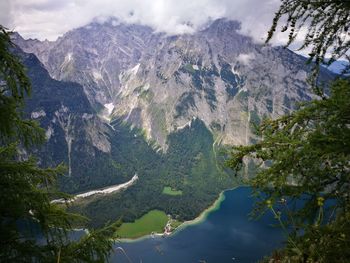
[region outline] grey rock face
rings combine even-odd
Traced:
[[[88,189],[93,186],[91,182],[94,182],[94,174],[89,174],[90,167],[97,167],[103,172],[108,175],[108,173],[104,170],[105,164],[101,165],[98,160],[103,160],[107,163],[111,158],[111,144],[109,139],[110,129],[95,113],[84,93],[82,86],[76,83],[59,81],[52,79],[34,54],[28,54],[16,49],[16,54],[20,56],[24,64],[28,69],[27,73],[31,81],[32,87],[32,92],[31,97],[26,100],[26,104],[25,111],[28,116],[25,117],[37,120],[45,131],[47,141],[43,147],[39,146],[32,150],[39,159],[42,166],[52,166],[61,163],[65,163],[67,167],[67,172],[65,176],[59,178],[64,190],[72,192],[82,189]],[[125,179],[115,174],[113,179],[118,182],[122,182]],[[108,179],[101,181],[101,185],[108,184]]]
[[[27,41],[17,40],[18,44],[27,52],[35,53],[48,70],[51,76],[56,79],[73,81],[81,84],[91,104],[96,107],[107,104],[112,105],[113,111],[102,110],[101,115],[108,119],[121,118],[130,123],[145,130],[147,138],[156,140],[165,150],[167,134],[191,124],[193,118],[200,118],[216,137],[216,143],[233,144],[249,144],[254,138],[251,129],[253,123],[257,123],[264,117],[277,117],[291,110],[297,102],[311,98],[311,93],[307,88],[306,79],[309,69],[305,64],[306,59],[286,49],[269,47],[256,44],[249,38],[238,33],[239,23],[222,19],[213,22],[208,28],[191,35],[168,36],[164,34],[153,32],[151,28],[138,25],[115,24],[110,22],[102,24],[93,23],[87,26],[69,32],[54,42]],[[323,69],[323,79],[329,79],[331,74]]]
[[[102,25],[97,23],[93,23],[89,25],[69,32],[54,42],[42,42],[35,40],[24,41],[18,37],[15,41],[26,52],[36,54],[54,79],[60,80],[76,82],[83,85],[90,102],[95,106],[98,104],[103,104],[113,101],[120,86],[119,74],[128,69],[139,61],[143,51],[146,48],[148,40],[152,35],[152,29],[135,25],[129,26],[121,24],[114,26],[113,23],[106,23]]]

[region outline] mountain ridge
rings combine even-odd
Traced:
[[[306,59],[286,49],[259,45],[253,42],[250,38],[239,34],[239,23],[223,19],[214,22],[207,28],[193,34],[169,36],[140,25],[110,24],[93,24],[69,32],[55,42],[26,40],[15,34],[14,42],[25,51],[33,54],[23,55],[30,59],[25,63],[33,83],[34,95],[27,108],[28,116],[39,121],[47,133],[48,143],[38,153],[43,166],[65,162],[70,169],[60,182],[61,189],[71,193],[75,193],[125,182],[136,172],[140,179],[124,192],[90,198],[76,204],[70,209],[81,212],[91,218],[90,227],[100,226],[122,217],[126,221],[132,221],[153,209],[160,209],[180,220],[189,220],[194,218],[206,207],[213,202],[221,191],[234,186],[242,178],[231,178],[230,172],[222,168],[222,156],[217,156],[217,150],[226,145],[251,143],[258,139],[252,129],[265,117],[277,117],[294,109],[297,102],[310,99],[313,95],[307,88],[306,77],[312,65],[305,65]],[[162,190],[170,187],[183,193],[179,196],[166,196]],[[334,76],[329,72],[321,68],[321,79],[327,81]],[[241,176],[251,175],[249,166]]]
[[[286,49],[255,44],[252,39],[239,33],[240,26],[238,22],[219,18],[204,29],[192,34],[177,35],[169,36],[163,33],[154,32],[150,27],[133,24],[94,23],[68,32],[54,42],[30,41],[31,45],[22,40],[16,41],[25,51],[35,53],[55,79],[73,81],[81,84],[92,106],[109,118],[122,118],[134,126],[145,130],[147,139],[156,141],[165,151],[167,147],[166,136],[189,122],[194,117],[200,118],[213,133],[219,136],[223,144],[246,144],[255,139],[249,128],[250,115],[262,117],[276,117],[292,110],[296,102],[311,98],[311,91],[307,90],[306,78],[311,66],[305,65],[306,59]],[[330,72],[323,70],[324,80],[333,77]],[[105,105],[113,106],[113,112],[109,115]],[[243,116],[235,116],[234,111]]]

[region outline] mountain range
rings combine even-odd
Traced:
[[[214,200],[219,192],[236,184],[238,180],[222,167],[222,158],[218,154],[220,149],[231,145],[248,144],[258,139],[252,127],[266,117],[275,118],[293,110],[300,101],[310,100],[314,96],[305,79],[313,66],[306,64],[306,59],[285,48],[259,44],[240,33],[240,23],[220,18],[195,34],[169,35],[155,31],[150,27],[133,24],[123,24],[114,18],[102,23],[94,23],[68,32],[55,41],[24,40],[18,33],[12,39],[22,51],[18,51],[27,67],[33,86],[33,96],[28,101],[26,110],[29,117],[39,120],[46,132],[48,143],[36,151],[43,166],[65,162],[68,167],[67,175],[60,179],[61,188],[65,191],[75,193],[127,181],[137,172],[140,179],[136,184],[125,191],[111,196],[92,198],[77,205],[73,208],[93,218],[93,226],[101,225],[108,220],[116,220],[121,217],[128,222],[153,209],[160,209],[183,220],[192,219]],[[167,185],[184,193],[179,197],[163,195],[162,191]],[[320,81],[328,81],[335,75],[326,69],[321,69]]]

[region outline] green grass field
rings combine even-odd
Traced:
[[[180,190],[174,190],[170,187],[166,186],[168,187],[164,187],[163,192],[161,193],[174,196],[181,195],[182,195],[182,191]]]
[[[167,215],[163,211],[157,210],[152,210],[138,219],[134,222],[130,223],[123,223],[117,232],[117,236],[121,238],[135,238],[150,234],[153,232],[162,233],[166,224],[168,220]]]

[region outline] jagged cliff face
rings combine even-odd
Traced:
[[[73,192],[79,189],[87,189],[91,187],[91,183],[94,179],[95,171],[90,171],[90,167],[99,167],[99,170],[107,172],[106,179],[108,182],[109,170],[106,164],[102,168],[98,162],[103,159],[107,162],[111,157],[111,143],[109,137],[111,130],[95,113],[84,93],[82,86],[76,83],[58,81],[51,78],[48,73],[38,59],[32,54],[27,54],[17,50],[16,52],[21,58],[28,70],[27,72],[32,84],[32,96],[26,100],[26,109],[27,117],[38,121],[45,132],[47,141],[44,147],[39,147],[33,151],[39,157],[42,166],[51,166],[65,163],[67,167],[67,171],[66,176],[60,178],[64,190]],[[124,179],[115,174],[111,173],[115,181],[123,181]],[[101,180],[100,184],[104,185],[107,183]]]
[[[25,51],[35,53],[54,79],[75,81],[81,84],[91,104],[96,108],[101,104],[106,106],[100,113],[107,119],[120,118],[135,126],[145,130],[147,138],[156,140],[165,150],[167,145],[167,135],[190,124],[194,118],[200,118],[215,136],[216,143],[235,144],[248,144],[254,137],[251,132],[252,123],[256,123],[266,116],[276,117],[289,111],[296,102],[311,98],[305,83],[308,69],[303,58],[286,49],[266,47],[254,43],[250,38],[240,35],[238,23],[222,19],[214,22],[208,28],[191,35],[169,36],[154,32],[146,26],[117,24],[113,21],[103,24],[95,23],[69,32],[54,42],[25,41],[17,38],[17,42]],[[324,78],[328,79],[327,72],[323,71]]]
[[[152,35],[152,29],[143,26],[118,24],[114,21],[103,25],[97,23],[93,23],[87,26],[69,32],[55,42],[32,40],[24,40],[17,36],[15,42],[26,52],[36,54],[49,72],[52,77],[58,80],[62,80],[76,82],[82,84],[90,102],[94,105],[110,103],[114,100],[120,86],[120,74],[132,67],[139,61]]]
[[[44,167],[63,162],[68,168],[66,175],[60,178],[60,189],[72,193],[81,192],[128,181],[136,172],[139,177],[138,182],[125,191],[108,196],[102,196],[88,200],[75,209],[91,218],[91,226],[98,227],[122,218],[130,222],[153,209],[159,209],[181,220],[191,220],[216,199],[218,193],[235,185],[235,180],[228,171],[221,169],[222,158],[217,157],[218,144],[247,144],[256,139],[251,131],[254,123],[259,123],[263,117],[276,117],[290,111],[298,101],[310,99],[305,80],[309,70],[303,58],[286,49],[265,47],[238,33],[239,23],[222,19],[214,22],[208,28],[191,35],[168,36],[144,26],[119,24],[112,20],[102,25],[95,23],[69,32],[54,42],[22,39],[18,34],[13,39],[24,51],[35,54],[21,54],[33,84],[33,97],[26,102],[28,117],[38,120],[46,132],[47,143],[35,152]],[[176,197],[163,194],[163,188],[168,186],[182,191],[183,195]],[[328,71],[322,70],[321,75],[324,81],[332,77]],[[144,135],[150,140],[145,142]],[[247,165],[245,172],[250,173]]]
[[[253,44],[249,38],[239,35],[236,31],[239,25],[233,22],[217,21],[211,27],[194,35],[185,35],[173,37],[165,37],[153,45],[155,51],[155,56],[142,58],[136,66],[122,75],[120,91],[113,116],[122,116],[127,120],[145,129],[149,138],[156,139],[162,146],[166,144],[166,135],[190,123],[194,117],[203,120],[207,127],[215,134],[218,141],[229,144],[246,144],[250,142],[252,135],[250,127],[252,122],[257,122],[264,116],[278,116],[288,111],[295,101],[300,101],[307,98],[305,78],[307,74],[304,65],[305,61],[288,50],[265,48]]]

